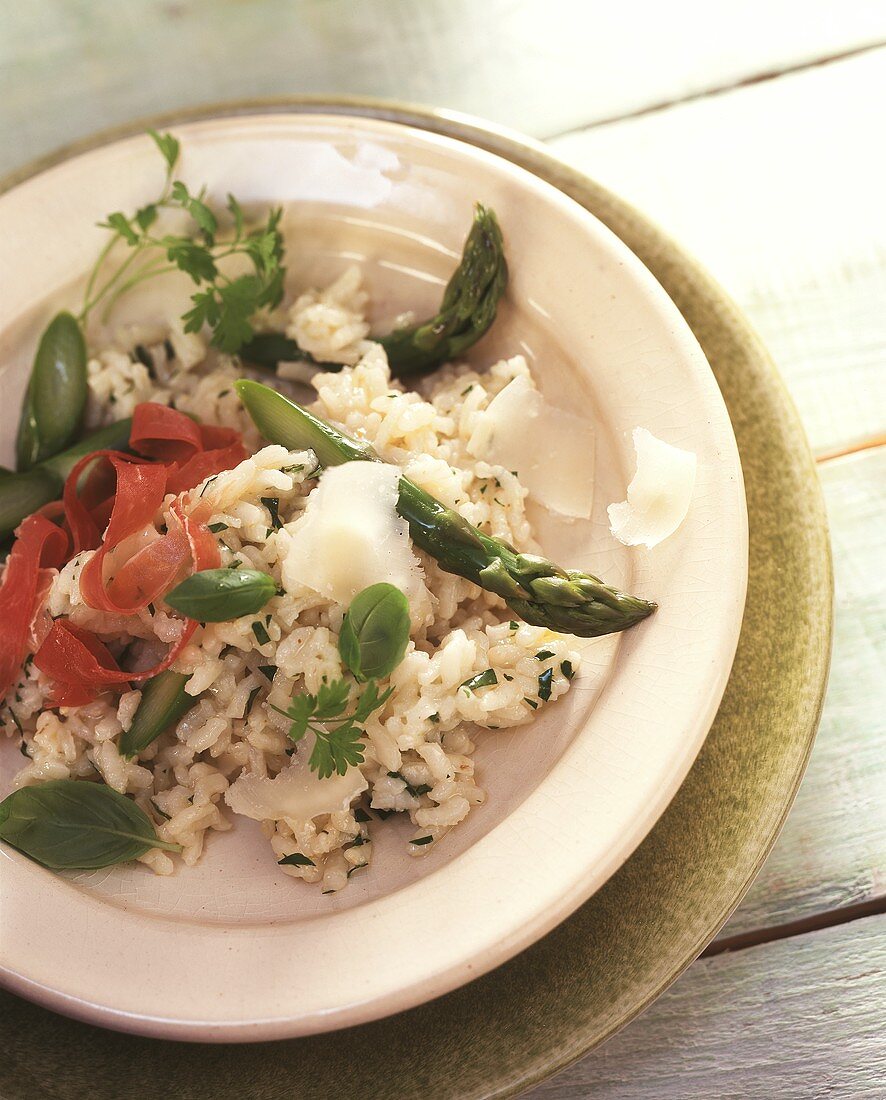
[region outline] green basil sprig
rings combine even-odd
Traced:
[[[35,358],[20,420],[16,447],[18,471],[26,471],[36,464],[59,453],[72,441],[80,424],[87,397],[87,356],[84,338],[77,320],[68,312],[61,312],[53,318],[42,335]]]
[[[276,593],[276,585],[269,575],[260,571],[246,568],[219,568],[195,573],[175,587],[165,598],[167,604],[184,615],[200,622],[223,622],[258,612]]]
[[[198,701],[185,692],[185,685],[190,676],[167,669],[147,681],[142,690],[142,696],[129,729],[123,732],[118,743],[118,750],[123,757],[131,758],[148,746],[162,733],[181,718]]]
[[[343,661],[359,682],[386,678],[402,660],[408,643],[410,626],[408,601],[402,591],[389,583],[377,583],[361,591],[352,601],[344,618],[339,638],[339,651]]]
[[[16,790],[0,803],[0,838],[37,862],[53,870],[102,868],[134,859],[155,848],[178,852],[182,847],[159,840],[150,820],[134,802],[104,784],[65,779]]]

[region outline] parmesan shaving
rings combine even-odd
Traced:
[[[627,501],[608,506],[611,533],[620,541],[628,546],[643,545],[652,548],[675,532],[687,515],[695,483],[697,461],[694,453],[682,450],[659,440],[644,428],[637,428],[632,432],[636,456],[636,471],[627,489]]]
[[[590,518],[593,499],[594,460],[594,434],[592,426],[584,419],[549,405],[527,375],[518,375],[494,397],[487,408],[478,414],[476,426],[466,447],[472,455],[516,473],[532,498],[549,510],[574,518]]]
[[[346,607],[356,594],[373,583],[388,582],[404,592],[414,613],[423,616],[430,611],[430,601],[419,563],[412,550],[407,523],[396,512],[400,471],[394,466],[381,463],[355,461],[325,470],[303,516],[286,526],[281,533],[282,582],[286,592],[298,592],[303,585]]]
[[[336,774],[321,780],[317,773],[309,769],[308,762],[312,747],[312,739],[310,734],[289,765],[274,778],[256,775],[241,775],[225,793],[225,800],[233,812],[258,821],[286,819],[303,823],[321,815],[346,810],[359,795],[369,787],[367,781],[358,767],[350,767],[344,776]]]

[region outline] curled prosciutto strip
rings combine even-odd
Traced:
[[[0,701],[16,680],[20,666],[28,650],[28,643],[39,595],[45,596],[51,576],[49,570],[64,563],[68,548],[68,535],[43,515],[36,514],[26,518],[16,531],[17,537],[9,556],[0,595]]]
[[[62,502],[52,504],[22,522],[0,586],[0,700],[10,687],[29,648],[37,647],[34,664],[57,682],[55,705],[76,706],[91,700],[105,688],[147,678],[171,665],[198,625],[187,621],[181,638],[157,667],[135,674],[120,669],[109,650],[94,634],[65,620],[51,623],[45,615],[35,624],[53,576],[51,570],[62,566],[81,550],[96,550],[81,571],[79,584],[84,601],[95,609],[121,615],[135,614],[165,594],[184,571],[214,568],[221,564],[217,544],[206,526],[212,507],[199,501],[194,508],[180,496],[205,479],[234,466],[247,457],[238,432],[228,428],[200,425],[178,411],[151,402],[136,406],[129,442],[136,455],[115,451],[97,451],[78,462],[66,481]],[[154,526],[157,515],[167,495],[179,497],[169,505],[170,521],[165,533]]]
[[[122,670],[111,653],[95,634],[64,619],[56,621],[34,657],[35,666],[56,682],[51,701],[52,706],[78,707],[92,701],[105,689],[125,686],[131,682],[145,680],[158,674],[170,666],[190,639],[198,624],[192,620],[186,622],[182,635],[159,663],[148,669],[136,673]]]
[[[135,407],[129,445],[138,453],[158,460],[167,466],[168,474],[166,492],[176,494],[186,491],[212,475],[235,466],[247,457],[240,435],[236,430],[219,426],[199,425],[178,411],[156,403],[146,402]]]

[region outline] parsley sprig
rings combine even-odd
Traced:
[[[345,775],[349,767],[363,763],[364,755],[361,740],[365,733],[362,725],[372,713],[383,705],[392,693],[392,687],[380,694],[375,680],[368,681],[357,699],[352,714],[344,715],[350,701],[350,685],[345,679],[337,679],[321,685],[316,695],[307,693],[295,696],[286,710],[272,705],[273,709],[291,720],[289,736],[297,744],[309,730],[316,736],[308,766],[323,779],[331,777],[333,773]]]
[[[147,279],[180,269],[200,288],[191,296],[192,308],[183,315],[185,332],[199,332],[205,324],[211,329],[211,343],[225,353],[234,353],[255,334],[251,321],[258,309],[275,307],[282,300],[285,271],[283,265],[283,237],[279,226],[282,210],[272,208],[263,224],[248,229],[244,211],[233,195],[228,195],[227,209],[233,229],[224,239],[219,234],[219,219],[207,203],[204,189],[193,195],[184,182],[174,177],[180,154],[180,143],[171,135],[148,131],[166,163],[166,174],[160,197],[129,216],[119,211],[111,213],[101,225],[111,234],[95,265],[85,290],[79,321],[83,322],[94,307],[103,302],[105,317],[119,296]],[[194,223],[194,234],[155,234],[154,229],[162,209],[184,211]],[[113,274],[102,281],[102,274],[111,252],[122,243],[131,250]],[[232,277],[220,269],[220,262],[235,255],[247,259],[251,269]]]

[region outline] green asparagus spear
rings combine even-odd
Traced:
[[[500,228],[493,211],[477,203],[473,224],[465,243],[461,262],[446,286],[439,312],[433,317],[418,324],[398,329],[378,340],[386,351],[392,374],[399,377],[429,373],[442,363],[458,358],[485,334],[495,319],[498,303],[507,285],[508,274]],[[269,332],[257,335],[240,349],[241,358],[259,366],[274,368],[279,361],[305,361],[327,370],[339,371],[342,364],[321,362],[302,350],[295,341],[280,333]]]
[[[185,692],[185,685],[189,677],[168,669],[150,679],[142,688],[142,696],[129,729],[121,735],[118,747],[120,754],[126,759],[132,758],[149,745],[162,733],[175,723],[197,703],[197,699]]]
[[[460,575],[503,597],[514,613],[528,623],[587,637],[623,631],[650,615],[657,605],[614,589],[592,575],[575,570],[565,570],[542,556],[519,553],[511,546],[478,530],[405,477],[400,478],[397,511],[408,522],[412,541],[436,559],[444,570]],[[354,460],[380,460],[368,443],[354,440],[268,387],[247,379],[234,383],[248,413],[267,440],[294,449],[312,449],[322,467]]]
[[[17,468],[26,472],[36,464],[58,453],[73,439],[81,420],[87,397],[87,358],[85,341],[77,320],[69,312],[60,312],[52,320],[42,335],[36,355],[22,411],[17,440]]]
[[[0,540],[12,533],[22,520],[42,506],[61,497],[65,480],[78,461],[89,453],[104,449],[122,450],[128,448],[131,420],[125,419],[104,427],[71,447],[23,473],[8,473],[0,478]]]

